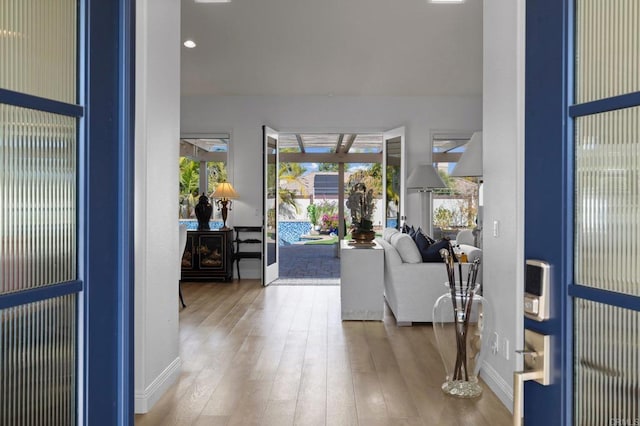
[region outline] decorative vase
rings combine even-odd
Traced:
[[[491,308],[486,299],[478,294],[479,284],[468,285],[461,280],[459,285],[451,286],[447,285],[450,291],[439,298],[436,302],[433,309],[433,328],[438,349],[445,367],[446,379],[442,386],[442,390],[449,395],[464,398],[474,398],[481,395],[482,389],[478,381],[479,372],[486,354],[490,349],[488,345],[493,328],[493,317]]]
[[[210,230],[209,222],[212,215],[213,208],[209,201],[207,196],[203,193],[199,198],[199,202],[195,207],[195,212],[198,222],[198,230]]]
[[[375,231],[371,230],[354,230],[351,235],[353,240],[358,243],[370,243],[375,237]]]

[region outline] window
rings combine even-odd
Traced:
[[[434,134],[432,139],[433,153],[433,163],[448,188],[433,190],[433,214],[434,238],[439,238],[443,236],[454,238],[459,230],[477,227],[479,222],[478,217],[480,209],[480,180],[476,177],[455,177],[450,175],[465,151],[471,137],[471,133],[462,133],[458,134]]]
[[[215,191],[218,183],[228,181],[227,161],[229,138],[228,134],[201,136],[197,138],[183,138],[180,142],[179,175],[179,191],[178,198],[180,219],[195,219],[195,213],[194,209],[200,195],[204,193],[209,199]],[[214,210],[213,220],[221,220],[220,211]]]

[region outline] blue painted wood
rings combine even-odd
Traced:
[[[89,35],[81,55],[86,78],[82,80],[81,92],[87,107],[86,119],[81,122],[84,143],[80,160],[83,170],[81,202],[83,206],[81,236],[84,252],[80,269],[86,284],[84,322],[84,394],[80,403],[81,424],[112,425],[133,424],[133,203],[133,175],[134,35],[135,2],[131,0],[86,0],[82,18]]]
[[[578,117],[626,108],[632,107],[640,105],[640,92],[626,94],[581,104],[573,105],[569,108],[569,115],[572,117]]]
[[[524,324],[526,328],[552,336],[552,385],[546,387],[531,381],[525,384],[525,398],[524,413],[526,425],[559,425],[571,424],[570,390],[572,385],[567,354],[571,349],[569,342],[570,316],[566,287],[571,274],[572,209],[571,194],[569,188],[571,173],[571,157],[567,144],[569,123],[567,114],[569,99],[568,59],[569,55],[568,28],[569,0],[539,0],[526,2],[525,161],[525,257],[547,261],[552,265],[551,276],[551,319],[542,323],[525,319]]]
[[[0,103],[6,104],[14,106],[52,113],[62,115],[74,117],[81,117],[84,113],[84,108],[79,105],[71,104],[41,97],[13,91],[5,89],[0,89]]]
[[[570,296],[606,304],[622,308],[636,311],[640,311],[640,296],[634,296],[610,291],[574,284],[569,286],[569,294]]]
[[[0,310],[13,307],[45,300],[57,297],[65,296],[70,294],[77,293],[83,290],[83,283],[80,281],[68,281],[70,282],[59,283],[6,294],[0,294]]]

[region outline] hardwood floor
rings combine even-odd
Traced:
[[[230,283],[184,283],[183,292],[188,307],[180,312],[180,353],[183,363],[181,377],[148,414],[136,416],[136,425],[354,425],[433,425],[496,426],[512,424],[510,413],[486,386],[482,396],[475,400],[464,400],[445,396],[440,389],[445,374],[434,342],[431,324],[397,327],[390,311],[386,308],[384,322],[341,321],[339,286],[274,286],[263,288],[256,279]]]

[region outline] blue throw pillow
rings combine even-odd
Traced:
[[[423,257],[423,262],[442,262],[443,260],[440,254],[440,250],[444,248],[444,249],[448,249],[450,244],[449,240],[443,239],[430,245],[424,253],[421,250],[422,259]]]
[[[436,241],[433,239],[423,231],[421,227],[420,227],[416,230],[416,234],[419,233],[423,235],[427,240],[429,243],[429,245],[434,244]],[[413,236],[414,240],[416,239],[416,235]]]
[[[424,260],[428,257],[428,250],[431,245],[427,238],[424,234],[420,232],[416,232],[414,238],[417,247],[421,255],[423,262],[425,262],[428,260]]]

